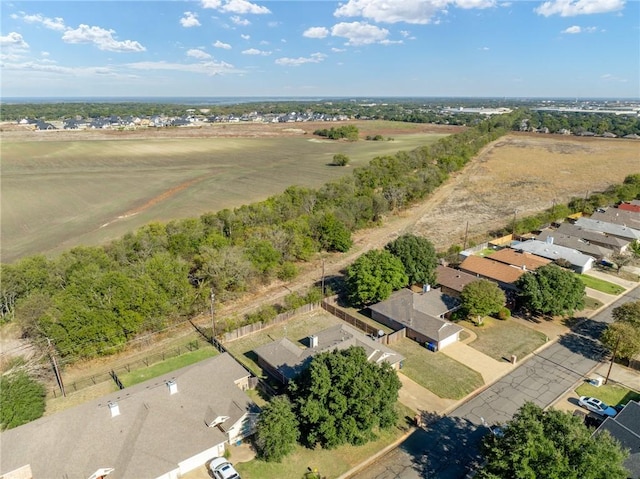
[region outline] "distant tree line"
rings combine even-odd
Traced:
[[[640,118],[636,116],[626,115],[618,115],[607,113],[595,113],[536,111],[530,111],[526,113],[526,118],[531,128],[547,128],[550,133],[558,133],[563,129],[571,131],[571,133],[578,134],[585,132],[591,132],[597,135],[601,135],[607,132],[612,133],[620,137],[630,134],[640,134]]]
[[[25,336],[38,343],[50,339],[61,356],[67,361],[110,354],[124,347],[127,341],[144,332],[160,330],[208,308],[211,289],[215,292],[217,301],[226,301],[277,278],[288,280],[296,276],[299,262],[307,261],[320,251],[347,251],[352,245],[351,232],[377,223],[384,215],[421,200],[432,192],[453,172],[461,168],[485,145],[507,131],[488,118],[487,123],[412,151],[374,158],[368,166],[353,169],[353,174],[315,189],[292,186],[280,194],[258,203],[166,223],[151,223],[104,246],[75,248],[54,258],[38,255],[25,258],[13,264],[3,264],[0,288],[0,313],[4,321],[17,320]]]
[[[314,135],[323,137],[334,140],[345,139],[351,141],[357,141],[358,139],[359,131],[357,127],[353,125],[347,125],[343,126],[337,127],[332,127],[329,129],[318,129],[314,131]]]

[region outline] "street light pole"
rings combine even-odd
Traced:
[[[619,334],[612,353],[612,356],[609,368],[605,379],[604,384],[607,384],[610,375],[617,351],[618,347],[621,337]]]

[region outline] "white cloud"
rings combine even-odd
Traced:
[[[387,45],[402,44],[404,43],[403,40],[392,40],[386,39],[379,42],[379,43],[383,45]]]
[[[483,46],[485,47],[480,47],[479,50],[484,51],[489,51],[490,49],[489,47]]]
[[[242,51],[241,53],[247,55],[256,55],[267,56],[271,55],[271,51],[264,51],[257,49],[253,48]]]
[[[5,36],[0,36],[0,46],[5,47],[17,49],[26,49],[30,47],[24,40],[21,34],[16,32],[12,32]]]
[[[242,17],[237,16],[234,16],[230,17],[232,22],[237,25],[242,26],[247,26],[251,24],[251,23],[249,20],[241,18]]]
[[[332,49],[331,47],[331,51],[337,53],[345,52],[347,50],[345,49],[337,48],[333,47]]]
[[[365,45],[375,43],[379,43],[386,39],[389,33],[387,29],[381,28],[367,23],[355,22],[348,23],[342,22],[333,26],[331,32],[332,36],[342,37],[347,39],[347,45]]]
[[[15,19],[19,18],[28,23],[37,23],[41,24],[47,28],[58,31],[63,31],[66,29],[63,18],[57,17],[53,18],[45,17],[40,14],[25,14],[24,12],[20,12],[20,15],[12,14],[11,17]]]
[[[618,77],[614,75],[608,73],[602,75],[601,78],[602,79],[606,81],[618,82],[625,83],[627,82],[627,79]]]
[[[38,72],[65,74],[76,76],[86,76],[99,74],[104,75],[108,74],[115,75],[115,72],[108,67],[66,67],[53,64],[50,62],[39,63],[31,61],[30,62],[16,63],[4,63],[3,68],[7,70],[21,71]]]
[[[496,0],[349,0],[348,2],[339,6],[333,14],[337,17],[361,17],[382,23],[395,23],[402,22],[412,24],[420,24],[437,23],[436,16],[441,13],[446,13],[449,6],[467,9],[477,8],[482,9],[496,6]]]
[[[187,56],[198,59],[202,60],[211,58],[211,55],[204,51],[200,49],[191,49],[187,51]]]
[[[202,0],[201,4],[203,8],[208,8],[215,9],[219,11],[227,13],[246,14],[268,14],[272,12],[268,8],[250,2],[246,0]]]
[[[46,57],[50,56],[50,53],[46,51],[42,51],[41,54],[42,57]]]
[[[289,58],[285,57],[276,59],[275,62],[277,65],[286,66],[299,66],[306,63],[318,63],[323,62],[327,55],[320,53],[314,53],[307,57]]]
[[[329,35],[329,31],[327,28],[323,27],[311,27],[303,32],[303,36],[309,38],[316,38],[321,39],[326,37]]]
[[[187,11],[185,13],[184,11],[184,16],[180,20],[181,25],[186,28],[192,27],[199,26],[201,25],[197,17],[197,14],[193,12]]]
[[[250,35],[246,34],[240,34],[241,38],[245,40],[249,40],[251,37]]]
[[[236,73],[238,72],[233,65],[223,62],[218,62],[212,61],[186,64],[178,63],[174,63],[162,61],[156,62],[139,62],[126,64],[127,67],[139,70],[156,70],[179,71],[204,74],[212,76],[228,73]]]
[[[564,17],[588,14],[606,13],[621,10],[624,6],[626,0],[549,0],[533,10],[537,13],[546,17],[557,14]]]
[[[93,43],[101,50],[117,52],[139,52],[146,51],[146,48],[136,41],[128,40],[122,41],[118,41],[113,38],[114,30],[108,30],[95,26],[90,26],[82,24],[76,29],[67,29],[61,39],[68,43]]]
[[[574,26],[569,27],[561,32],[561,33],[570,34],[589,33],[593,33],[597,31],[597,27],[587,27],[583,28],[579,26],[576,25]]]
[[[225,43],[219,40],[218,40],[212,45],[216,48],[224,49],[228,50],[232,48],[230,44]]]

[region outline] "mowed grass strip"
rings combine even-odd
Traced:
[[[257,363],[257,357],[253,351],[260,346],[285,337],[302,348],[307,346],[306,339],[310,335],[337,324],[347,324],[321,309],[293,318],[283,323],[274,325],[242,338],[229,342],[224,343],[224,347],[240,362],[246,366],[256,377],[266,377]]]
[[[461,399],[484,384],[481,374],[440,352],[430,352],[427,348],[408,338],[405,338],[388,346],[406,357],[401,372],[420,385],[442,398],[453,399]]]
[[[167,359],[163,361],[145,368],[138,369],[128,373],[117,375],[125,387],[130,387],[134,385],[159,376],[179,369],[217,355],[218,351],[212,347],[205,347]]]
[[[506,359],[508,360],[512,355],[522,358],[536,349],[545,343],[547,339],[544,334],[510,320],[501,321],[493,318],[485,317],[483,326],[465,325],[477,335],[477,339],[469,344],[473,348],[499,361]]]
[[[302,478],[309,467],[317,470],[321,477],[332,478],[339,477],[404,435],[408,430],[408,420],[413,417],[413,412],[397,402],[398,421],[395,427],[386,430],[376,431],[377,439],[361,446],[344,445],[330,450],[317,448],[312,450],[299,446],[280,463],[270,463],[257,459],[244,463],[239,463],[234,466],[243,479],[277,479],[288,478],[295,479]],[[229,459],[233,463],[233,455]]]
[[[596,387],[588,383],[584,383],[575,390],[576,394],[579,396],[588,396],[597,398],[609,405],[614,406],[621,404],[623,405],[632,400],[636,401],[640,400],[640,392],[634,391],[619,385],[613,384],[609,384]]]
[[[598,278],[585,274],[580,274],[579,277],[586,287],[608,294],[614,295],[618,295],[624,292],[625,288],[621,286],[607,281],[602,279]]]

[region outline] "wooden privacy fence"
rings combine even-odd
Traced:
[[[304,314],[320,308],[320,302],[315,302],[300,307],[277,315],[274,319],[266,322],[261,321],[243,326],[222,335],[222,341],[226,342],[235,340],[259,331],[267,327],[284,322],[299,314]]]

